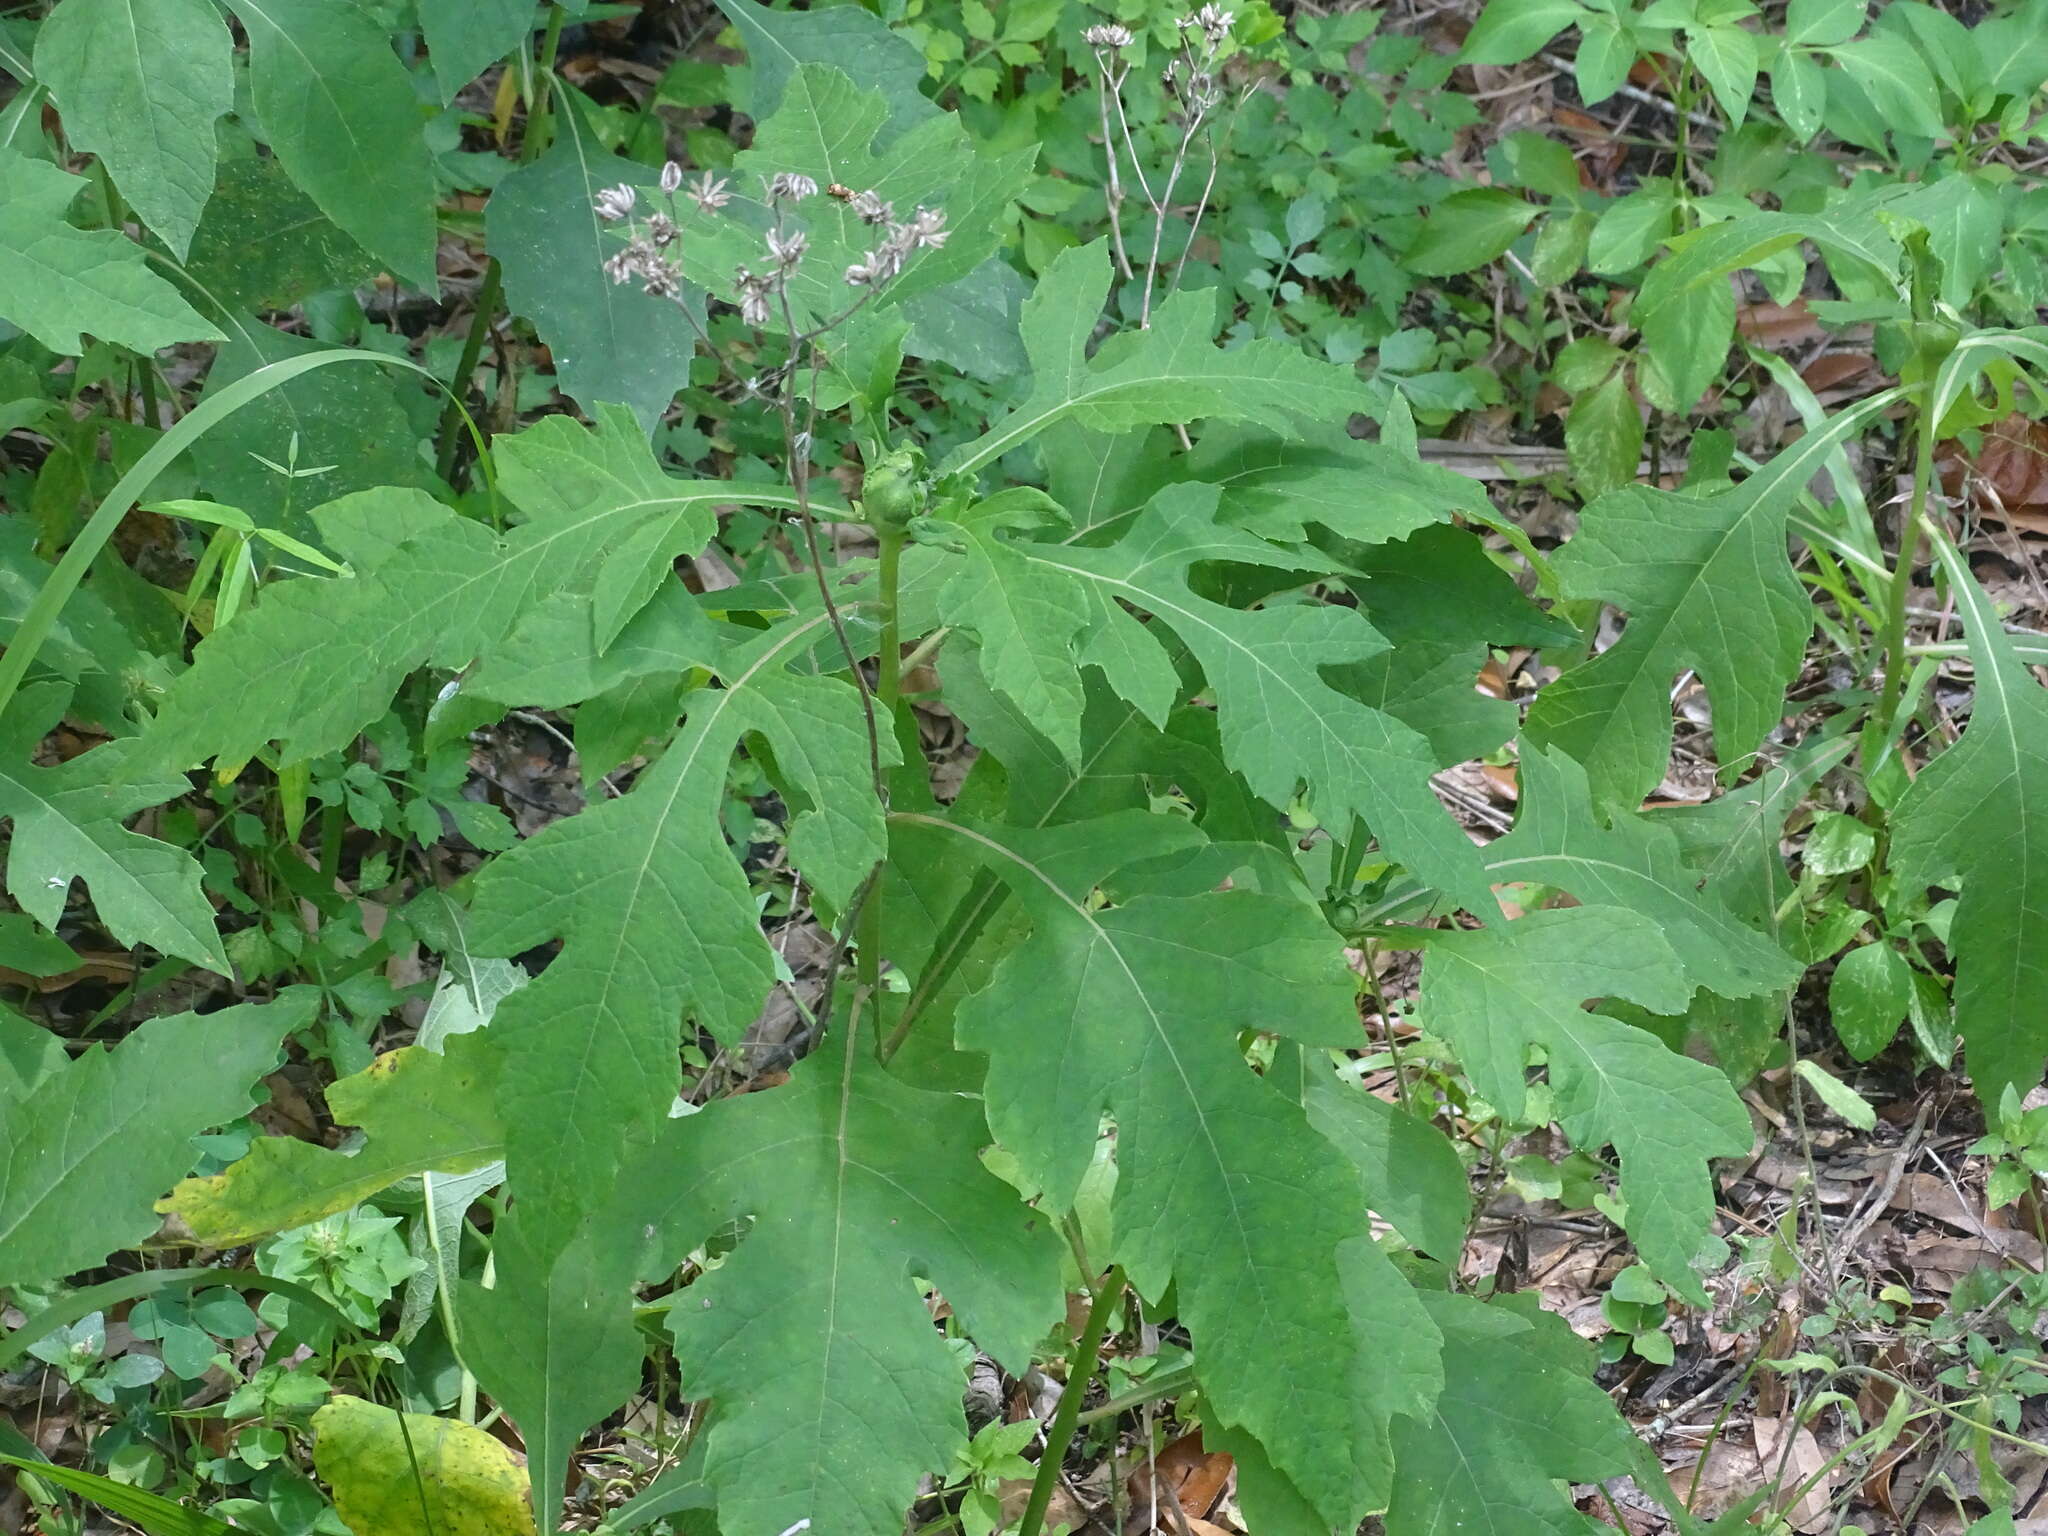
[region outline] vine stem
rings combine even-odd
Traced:
[[[1081,1400],[1095,1370],[1108,1325],[1127,1286],[1121,1266],[1112,1268],[1096,1293],[1081,1335],[1070,1353],[1066,1380],[1046,1438],[1028,1502],[1018,1528],[1017,1536],[1041,1536],[1047,1510],[1069,1447],[1078,1426]]]

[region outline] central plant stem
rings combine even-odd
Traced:
[[[1883,639],[1883,682],[1876,722],[1878,740],[1888,742],[1895,724],[1895,715],[1903,694],[1907,662],[1906,652],[1907,624],[1913,572],[1920,555],[1925,511],[1931,491],[1934,466],[1935,430],[1923,400],[1916,431],[1916,449],[1909,502],[1899,536],[1899,555],[1889,590]]]
[[[1077,1426],[1083,1398],[1096,1367],[1108,1325],[1127,1285],[1122,1267],[1112,1267],[1096,1293],[1084,1327],[1070,1355],[1065,1383],[1052,1421],[1048,1428],[1029,1499],[1018,1527],[1018,1536],[1040,1536],[1049,1504]]]
[[[894,714],[901,692],[901,636],[898,598],[901,556],[906,536],[901,528],[878,523],[876,530],[879,544],[877,600],[880,616],[875,693],[877,730],[894,731]],[[856,976],[863,994],[873,999],[880,986],[884,896],[880,875],[869,883],[860,911],[857,929]],[[893,1036],[880,1048],[885,1062],[898,1042]],[[877,792],[882,794],[886,810],[886,786],[878,783]]]

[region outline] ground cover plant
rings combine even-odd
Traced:
[[[2040,569],[2048,279],[2039,165],[2048,8],[1813,0],[1270,9],[923,0],[789,7],[508,0],[57,0],[0,16],[0,813],[8,822],[0,961],[0,1522],[25,1529],[407,1536],[535,1531],[905,1532],[2024,1531],[2047,1476],[2040,1175],[2048,1170],[2048,593]]]

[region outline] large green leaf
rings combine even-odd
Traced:
[[[193,665],[170,689],[144,746],[152,761],[184,767],[212,756],[238,764],[275,739],[289,763],[339,748],[384,711],[403,677],[423,664],[460,669],[515,633],[523,621],[559,617],[562,604],[581,602],[587,631],[599,573],[649,521],[708,529],[711,504],[741,500],[776,506],[791,499],[785,488],[671,480],[661,475],[629,414],[613,407],[592,431],[559,416],[494,444],[501,491],[531,515],[501,537],[416,491],[379,490],[343,498],[316,512],[313,521],[331,548],[352,565],[352,579],[308,578],[269,585],[254,607],[198,646]]]
[[[1542,1312],[1533,1293],[1486,1303],[1467,1296],[1425,1292],[1422,1303],[1443,1334],[1446,1382],[1432,1417],[1397,1428],[1398,1482],[1385,1520],[1389,1536],[1594,1536],[1611,1528],[1575,1511],[1552,1481],[1592,1482],[1614,1477],[1631,1467],[1633,1435],[1608,1398],[1591,1382],[1588,1349],[1560,1319]]]
[[[933,839],[959,840],[1009,886],[1033,928],[957,1015],[959,1044],[988,1054],[987,1113],[998,1138],[1054,1211],[1069,1209],[1094,1153],[1101,1115],[1118,1122],[1113,1251],[1147,1297],[1174,1287],[1179,1315],[1192,1331],[1203,1392],[1221,1422],[1246,1429],[1330,1525],[1350,1528],[1388,1492],[1389,1417],[1424,1411],[1437,1381],[1433,1329],[1371,1241],[1362,1188],[1293,1100],[1249,1071],[1236,1044],[1239,1030],[1272,1029],[1312,1045],[1346,1046],[1359,1040],[1351,983],[1324,922],[1297,897],[1207,889],[1215,875],[1197,869],[1193,895],[1141,895],[1105,908],[1090,893],[1118,869],[1198,849],[1201,834],[1177,820],[1132,811],[1046,829],[1002,828],[897,812],[892,854],[916,859]]]
[[[1801,964],[1758,930],[1745,924],[1686,861],[1673,827],[1658,814],[1618,813],[1603,818],[1591,801],[1584,769],[1561,753],[1525,748],[1520,759],[1520,811],[1513,831],[1487,846],[1483,857],[1491,878],[1503,883],[1535,883],[1558,887],[1582,902],[1626,908],[1656,922],[1690,984],[1729,997],[1747,997],[1791,985],[1803,970]]]
[[[437,294],[435,173],[425,140],[423,107],[382,29],[361,9],[327,0],[233,0],[248,37],[250,88],[262,135],[284,167],[330,218],[400,278]]]
[[[1673,1051],[1649,1032],[1582,1007],[1588,999],[1618,997],[1663,1014],[1683,1008],[1690,990],[1676,954],[1651,916],[1617,907],[1583,906],[1534,913],[1508,925],[1443,933],[1433,936],[1424,962],[1421,1005],[1428,1027],[1448,1040],[1481,1095],[1514,1121],[1525,1116],[1529,1051],[1543,1050],[1556,1120],[1582,1150],[1612,1143],[1620,1157],[1627,1230],[1645,1262],[1667,1284],[1702,1305],[1707,1297],[1690,1265],[1709,1229],[1715,1200],[1706,1160],[1744,1152],[1752,1139],[1747,1113],[1720,1071]]]
[[[112,1252],[149,1236],[158,1226],[151,1202],[197,1161],[191,1137],[242,1115],[253,1102],[252,1085],[272,1066],[284,1035],[311,1022],[317,998],[301,991],[268,1005],[240,1004],[205,1015],[179,1014],[146,1022],[111,1052],[94,1047],[22,1098],[0,1098],[0,1285],[13,1286],[51,1280],[94,1267]]]
[[[526,1214],[536,1253],[552,1259],[582,1211],[589,1191],[611,1182],[623,1147],[661,1122],[680,1085],[680,1025],[687,1015],[729,1043],[752,1021],[775,978],[775,957],[760,929],[755,892],[725,841],[720,818],[732,752],[744,734],[765,736],[793,807],[789,850],[826,906],[842,910],[883,849],[882,810],[870,791],[870,745],[852,684],[794,668],[830,633],[822,616],[812,614],[715,649],[700,659],[724,684],[692,694],[683,730],[628,794],[558,822],[491,863],[478,877],[471,942],[479,954],[516,955],[560,937],[563,946],[537,980],[500,1003],[490,1034],[507,1059],[497,1098],[507,1137],[509,1180]]]
[[[495,1063],[484,1051],[480,1036],[453,1040],[445,1056],[416,1045],[380,1056],[366,1070],[335,1082],[326,1093],[335,1124],[358,1127],[366,1143],[346,1153],[288,1136],[266,1136],[253,1143],[249,1153],[218,1174],[184,1179],[158,1208],[181,1217],[200,1243],[223,1249],[313,1221],[359,1203],[402,1178],[429,1170],[458,1174],[481,1166],[500,1155],[503,1140],[492,1100]]]
[[[302,511],[353,492],[428,486],[430,473],[420,447],[423,432],[407,408],[422,403],[418,378],[403,378],[382,367],[320,370],[276,387],[209,430],[192,447],[192,458],[211,499],[243,509],[260,522],[304,538],[310,531]],[[206,379],[206,394],[217,395],[268,364],[323,352],[320,343],[268,326],[244,312],[220,312],[213,315],[230,337],[216,354]],[[291,479],[269,466],[295,467]]]
[[[1583,512],[1579,531],[1556,558],[1555,569],[1565,596],[1612,602],[1629,613],[1629,623],[1612,648],[1568,671],[1541,692],[1528,717],[1528,737],[1538,745],[1560,748],[1584,765],[1599,803],[1633,808],[1660,782],[1667,768],[1672,737],[1671,688],[1679,671],[1695,669],[1710,693],[1715,749],[1726,767],[1756,748],[1781,715],[1785,690],[1796,677],[1814,621],[1812,603],[1790,565],[1787,525],[1792,506],[1833,447],[1891,404],[1887,393],[1851,407],[1789,447],[1733,488],[1706,497],[1633,486],[1600,498]]]
[[[1016,541],[996,547],[999,558],[1055,575],[1089,596],[1096,619],[1075,650],[1078,661],[1100,667],[1113,687],[1159,724],[1177,701],[1178,678],[1157,634],[1127,609],[1143,610],[1175,634],[1199,662],[1216,702],[1224,757],[1261,797],[1284,807],[1306,783],[1319,820],[1348,830],[1353,815],[1365,815],[1387,852],[1478,915],[1495,910],[1477,852],[1428,787],[1437,761],[1428,740],[1395,717],[1348,696],[1324,680],[1320,670],[1366,660],[1387,650],[1385,640],[1358,611],[1333,605],[1275,602],[1249,612],[1199,596],[1189,583],[1190,568],[1207,560],[1297,570],[1308,560],[1216,521],[1218,490],[1191,482],[1160,493],[1121,540],[1105,549]]]
[[[55,767],[34,766],[31,757],[62,714],[68,690],[57,683],[24,688],[0,723],[0,813],[13,822],[6,858],[7,890],[29,915],[53,930],[64,910],[72,881],[85,881],[100,919],[122,944],[144,944],[225,974],[229,971],[209,904],[200,890],[200,865],[187,851],[123,827],[124,818],[184,794],[190,786],[176,774],[153,777],[138,767],[134,740],[109,742]]]
[[[612,250],[592,201],[602,187],[630,182],[645,191],[655,186],[656,170],[604,154],[573,95],[565,89],[554,145],[536,161],[511,173],[497,186],[485,210],[489,249],[502,265],[509,308],[530,320],[551,351],[560,389],[594,415],[603,401],[627,406],[649,432],[687,380],[698,334],[676,304],[646,295],[636,284],[613,284],[601,265]]]
[[[233,39],[211,0],[70,0],[54,10],[37,34],[34,62],[38,78],[56,99],[71,146],[97,154],[134,212],[179,255],[184,256],[214,185],[216,149],[215,121],[233,108]]]
[[[481,72],[522,45],[538,23],[538,10],[534,0],[420,0],[418,11],[422,35],[427,45],[442,102],[451,102],[457,93]]]
[[[685,1390],[713,1401],[703,1476],[717,1490],[720,1529],[730,1536],[776,1536],[800,1519],[849,1536],[896,1536],[922,1473],[943,1473],[967,1438],[962,1420],[963,1362],[938,1330],[912,1276],[938,1289],[975,1343],[1018,1374],[1064,1308],[1054,1227],[979,1163],[988,1128],[971,1098],[910,1088],[875,1064],[871,1040],[850,1029],[829,1049],[799,1066],[788,1085],[715,1104],[666,1128],[652,1161],[632,1168],[630,1178],[661,1195],[657,1217],[669,1264],[731,1222],[753,1222],[734,1254],[674,1298],[668,1313]]]
[[[719,7],[732,21],[747,49],[752,88],[745,110],[758,121],[767,121],[779,110],[792,77],[805,63],[831,65],[879,91],[887,109],[886,132],[889,139],[918,123],[939,116],[939,110],[921,91],[927,63],[918,48],[861,5],[850,3],[823,5],[800,11],[779,10],[745,0],[718,0]]]
[[[328,219],[272,158],[254,155],[223,162],[186,258],[186,269],[211,299],[232,310],[283,310],[318,291],[352,286],[373,276],[377,265],[354,240]]]
[[[1938,533],[1935,546],[1970,644],[1976,683],[1969,723],[1961,739],[1922,769],[1893,815],[1891,861],[1900,880],[1919,888],[1961,878],[1959,904],[1950,930],[1957,968],[1954,1005],[1972,1079],[1982,1102],[1995,1107],[2008,1084],[2023,1092],[2038,1082],[2048,1047],[2048,697],[2015,655],[1994,607],[1951,542]]]
[[[28,332],[54,352],[77,355],[85,348],[82,332],[145,354],[184,341],[219,339],[220,333],[185,302],[170,283],[148,269],[142,249],[115,230],[80,230],[65,221],[66,210],[86,184],[83,179],[9,148],[0,147],[0,317]]]
[[[761,233],[772,224],[768,209],[745,199],[752,187],[780,171],[807,175],[821,185],[873,191],[905,221],[918,206],[945,210],[948,233],[941,248],[915,254],[897,277],[873,292],[846,286],[843,271],[877,246],[879,234],[838,198],[813,198],[782,214],[786,222],[802,223],[810,247],[788,284],[796,318],[824,324],[860,303],[864,317],[965,278],[996,250],[1004,212],[1021,192],[1034,157],[1031,149],[984,154],[956,115],[937,115],[914,122],[899,137],[889,135],[889,102],[865,79],[850,78],[843,65],[807,64],[800,66],[782,94],[780,107],[736,161],[741,196],[725,214],[709,222],[694,220],[683,251],[690,272],[714,291],[731,294],[733,268],[742,263],[763,264]]]
[[[1149,328],[1112,335],[1091,357],[1087,349],[1112,284],[1107,240],[1061,252],[1023,306],[1022,335],[1033,366],[1029,395],[978,439],[955,450],[943,463],[947,471],[978,472],[1058,421],[1079,418],[1096,431],[1113,433],[1207,418],[1250,421],[1280,432],[1371,407],[1371,397],[1350,370],[1311,359],[1290,343],[1265,337],[1225,351],[1215,345],[1217,299],[1213,292],[1179,291],[1160,305]]]

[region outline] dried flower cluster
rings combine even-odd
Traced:
[[[725,208],[733,196],[727,180],[705,173],[686,187],[682,167],[672,160],[663,166],[658,185],[667,205],[638,220],[639,192],[630,183],[604,188],[593,199],[594,211],[608,223],[632,221],[627,242],[604,261],[603,269],[615,284],[638,281],[650,296],[673,299],[681,297],[683,228],[678,209],[678,194],[706,216]],[[782,172],[763,178],[763,199],[777,219],[765,238],[767,264],[759,270],[742,264],[735,273],[734,290],[743,321],[752,326],[769,325],[790,274],[798,269],[810,246],[804,230],[786,228],[781,221],[782,205],[814,198],[820,190],[815,179],[798,173]],[[885,229],[883,240],[844,270],[844,280],[849,286],[873,290],[897,276],[915,251],[942,248],[948,237],[943,211],[919,206],[907,221],[896,222],[893,206],[871,189],[857,191],[835,185],[828,191],[866,225]]]

